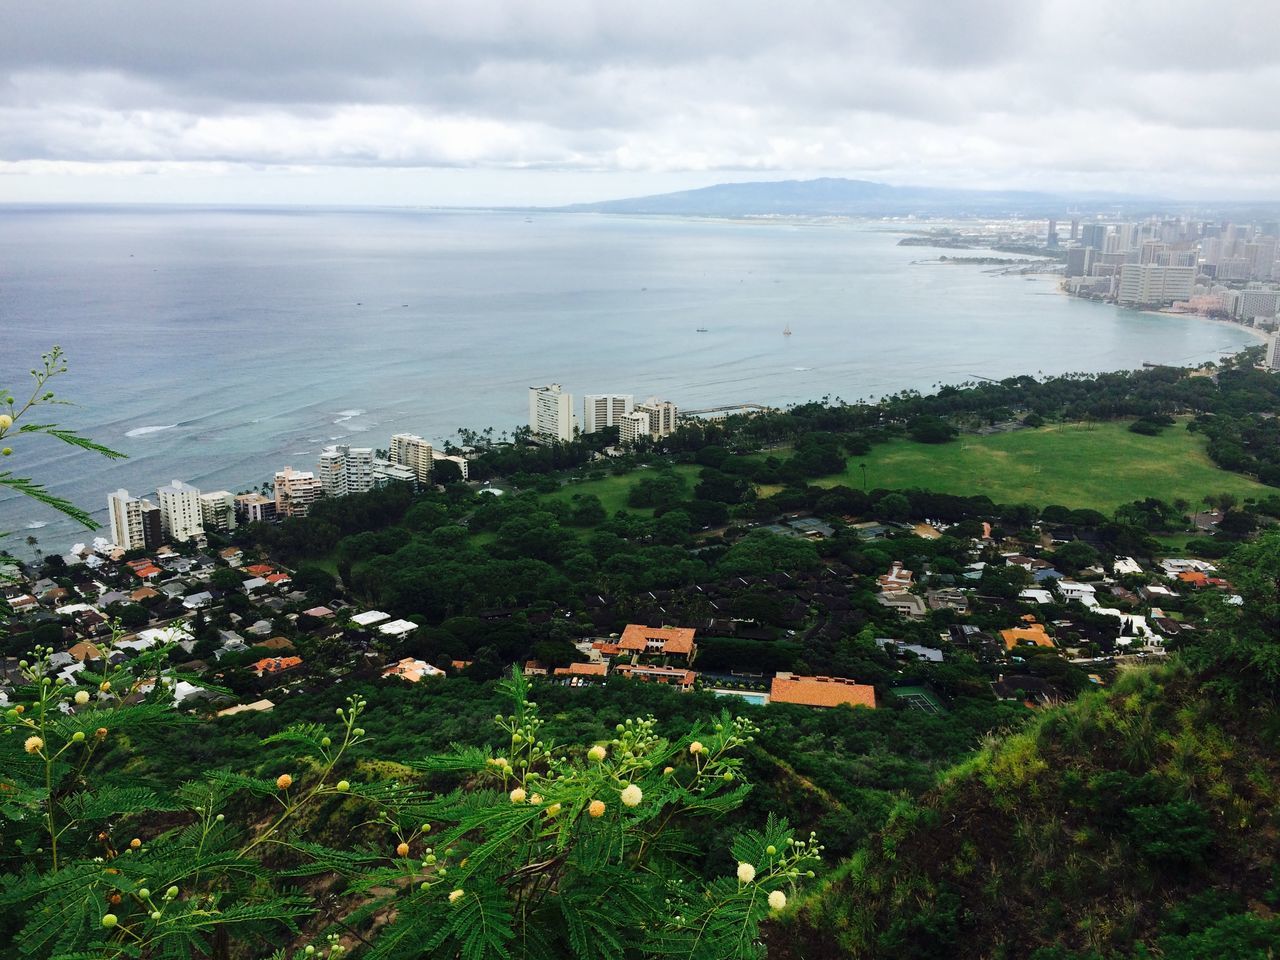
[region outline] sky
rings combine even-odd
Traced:
[[[1280,42],[1280,8],[1271,0],[1205,5],[1197,0],[787,0],[360,0],[6,0],[0,24],[0,202],[155,202],[448,205],[544,205],[649,194],[730,181],[845,176],[901,184],[1157,195],[1185,199],[1280,199]]]

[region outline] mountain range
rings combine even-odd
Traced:
[[[1149,209],[1161,202],[1150,198],[1097,194],[1091,196],[1003,190],[990,191],[891,185],[872,181],[837,178],[726,183],[691,190],[648,196],[577,204],[556,208],[558,212],[588,212],[622,214],[659,214],[693,216],[819,216],[1002,215],[1034,217],[1064,216],[1073,211],[1117,211],[1121,209]]]

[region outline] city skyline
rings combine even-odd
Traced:
[[[1272,162],[1280,137],[1269,121],[1280,56],[1265,28],[1272,10],[1258,1],[1206,12],[1188,2],[1132,5],[1122,18],[1101,2],[1019,4],[998,0],[952,8],[921,2],[739,6],[730,18],[719,10],[660,3],[632,10],[605,4],[436,4],[429,11],[395,0],[367,5],[170,5],[135,0],[109,8],[81,8],[72,19],[58,5],[28,6],[9,19],[0,50],[0,201],[155,201],[230,203],[550,205],[665,192],[725,182],[839,176],[927,186],[1129,193],[1183,200],[1280,200],[1280,176]]]

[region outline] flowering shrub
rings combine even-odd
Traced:
[[[722,714],[718,721],[674,743],[657,735],[652,717],[624,721],[607,744],[556,745],[545,734],[526,680],[516,671],[505,684],[513,712],[494,719],[510,740],[500,756],[472,747],[406,764],[418,774],[390,780],[362,780],[349,752],[370,739],[362,725],[368,705],[356,697],[339,709],[334,728],[299,724],[266,739],[297,748],[290,768],[263,779],[217,770],[166,795],[126,784],[95,762],[105,744],[117,747],[141,726],[189,723],[173,711],[160,667],[168,651],[162,647],[102,676],[83,670],[72,684],[49,678],[48,650],[40,650],[23,669],[26,682],[0,726],[0,821],[4,828],[0,919],[23,954],[38,957],[262,957],[283,940],[305,944],[290,955],[327,957],[348,951],[375,960],[420,956],[482,958],[744,957],[761,955],[758,924],[781,908],[819,860],[815,839],[796,839],[779,819],[734,841],[724,876],[707,883],[687,869],[682,831],[697,817],[718,817],[738,806],[750,788],[741,774],[741,752],[755,734],[751,723]],[[341,848],[316,842],[310,835],[327,821],[358,822],[363,839]],[[447,784],[444,791],[427,791],[423,780]],[[327,928],[331,938],[305,946]],[[320,902],[303,891],[325,891]]]

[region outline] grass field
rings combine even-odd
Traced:
[[[1232,493],[1243,499],[1266,497],[1276,490],[1216,467],[1205,453],[1205,441],[1179,423],[1154,438],[1129,432],[1126,423],[1071,424],[983,437],[963,436],[952,444],[930,445],[900,440],[876,446],[867,456],[852,458],[843,474],[817,481],[820,486],[843,484],[860,490],[864,482],[859,464],[866,463],[868,488],[919,488],[960,495],[986,495],[998,503],[1060,504],[1072,508],[1090,508],[1107,511],[1125,503],[1150,496],[1170,502],[1180,498],[1197,505],[1205,494]]]
[[[627,499],[630,489],[642,479],[652,476],[655,472],[652,468],[636,470],[621,476],[610,476],[597,480],[571,481],[555,493],[544,495],[549,499],[558,499],[569,503],[576,494],[593,494],[599,498],[609,517],[619,510],[628,510],[634,513],[648,515],[652,513],[652,509],[627,507]],[[691,494],[701,468],[694,465],[683,464],[673,467],[674,472],[686,478],[688,494]]]

